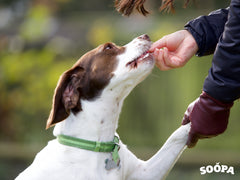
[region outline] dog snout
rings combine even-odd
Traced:
[[[144,40],[151,41],[149,36],[146,34],[144,34],[140,36],[139,35],[138,39],[143,39]]]

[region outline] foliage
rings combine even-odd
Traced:
[[[30,9],[24,21],[21,26],[20,33],[21,36],[28,41],[38,41],[45,37],[48,32],[45,30],[47,30],[50,29],[45,27],[51,26],[53,22],[51,22],[51,20],[49,16],[49,8],[45,6],[41,5],[37,5]]]
[[[29,164],[37,151],[46,144],[48,140],[53,139],[52,129],[46,131],[45,126],[51,107],[53,93],[60,75],[74,64],[77,59],[86,52],[104,42],[112,41],[118,45],[124,45],[139,35],[147,33],[154,42],[165,35],[182,29],[186,22],[200,15],[207,14],[213,10],[226,7],[231,0],[205,0],[191,1],[187,9],[183,9],[181,0],[175,2],[176,14],[159,13],[158,8],[161,4],[161,0],[147,0],[147,7],[152,13],[146,17],[142,17],[135,14],[127,18],[120,15],[113,9],[113,1],[105,0],[91,0],[87,1],[71,0],[54,0],[50,1],[44,0],[1,0],[0,5],[0,133],[0,179],[12,179]],[[211,65],[211,56],[199,58],[195,57],[183,68],[162,72],[155,68],[148,78],[142,83],[137,86],[125,101],[120,118],[118,132],[122,141],[140,157],[149,157],[153,154],[153,150],[159,149],[173,131],[180,126],[182,117],[189,103],[200,95],[203,82]],[[228,129],[224,134],[215,138],[200,141],[194,149],[189,149],[185,158],[189,162],[180,161],[180,166],[175,166],[168,179],[225,179],[230,177],[212,174],[200,177],[199,168],[208,160],[235,163],[239,169],[237,155],[240,149],[239,138],[239,114],[240,104],[237,100],[231,111]],[[231,179],[240,179],[238,174]]]
[[[0,78],[1,100],[0,105],[5,111],[1,119],[1,134],[7,133],[8,136],[3,139],[24,140],[28,134],[32,133],[34,134],[36,129],[43,128],[51,107],[51,97],[56,84],[57,80],[60,75],[69,65],[66,61],[55,61],[56,55],[52,52],[48,50],[36,51],[38,50],[31,50],[13,54],[7,54],[5,53],[1,54],[0,69],[1,74]]]
[[[89,43],[94,47],[99,46],[97,45],[102,44],[108,42],[112,42],[113,40],[114,32],[112,30],[111,25],[104,19],[100,19],[100,18],[94,22],[93,23],[91,28],[87,35]]]
[[[7,32],[0,36],[0,116],[0,135],[1,141],[28,142],[38,141],[43,143],[52,138],[51,131],[44,131],[45,123],[50,110],[53,92],[60,74],[73,65],[75,60],[85,52],[104,42],[112,41],[119,45],[125,44],[138,35],[148,33],[154,41],[167,34],[183,28],[186,21],[202,14],[204,11],[188,11],[177,16],[157,14],[145,18],[135,15],[128,18],[122,17],[112,10],[107,12],[76,12],[74,5],[79,5],[78,1],[52,1],[56,4],[33,3],[23,15],[21,20],[17,27],[9,23],[7,28],[11,34]],[[119,132],[123,141],[131,146],[160,146],[173,131],[180,125],[183,114],[189,103],[195,99],[201,92],[203,82],[211,63],[211,56],[200,59],[195,57],[183,68],[170,71],[162,72],[155,68],[152,74],[130,94],[124,105],[120,119]],[[240,145],[235,142],[239,139],[238,127],[234,125],[239,123],[239,106],[237,102],[231,114],[228,131],[222,136],[201,142],[197,148],[203,149],[228,148],[239,150]],[[108,1],[104,2],[99,9],[108,6]],[[151,7],[157,2],[152,1]],[[100,6],[97,2],[93,7]],[[11,27],[15,27],[13,32],[9,30],[13,28]],[[57,8],[59,13],[55,13]]]

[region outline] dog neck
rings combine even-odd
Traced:
[[[53,134],[56,136],[62,134],[83,139],[94,141],[101,141],[103,142],[112,141],[114,137],[118,124],[118,120],[124,98],[116,97],[110,92],[105,92],[99,97],[92,101],[82,100],[81,99],[82,111],[76,114],[71,112],[68,118],[61,122],[56,125]]]

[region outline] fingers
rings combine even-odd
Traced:
[[[190,131],[189,136],[186,144],[188,147],[189,148],[193,148],[197,143],[199,138],[198,135],[194,134],[196,133],[191,133]]]
[[[152,52],[154,52],[155,48],[160,49],[164,47],[168,48],[171,52],[172,51],[176,50],[183,40],[185,38],[184,34],[186,30],[182,30],[163,36],[162,38],[157,41],[153,43],[149,51]]]
[[[160,70],[165,71],[171,69],[165,64],[164,55],[163,49],[156,49],[154,52],[154,56],[156,61],[156,65]]]
[[[156,65],[160,70],[164,71],[169,70],[175,68],[175,67],[171,58],[169,52],[167,48],[164,48],[160,49],[155,49],[154,53],[154,57],[156,61]]]
[[[151,51],[151,53],[155,51],[155,49],[160,49],[164,47],[166,47],[166,42],[167,44],[166,39],[167,38],[162,37],[164,38],[159,39],[158,41],[154,42],[149,50],[150,53]]]
[[[184,114],[184,117],[181,124],[184,125],[188,124],[190,122],[189,118],[187,118]]]
[[[198,97],[196,100],[189,104],[188,108],[187,109],[184,114],[183,120],[182,121],[182,125],[188,124],[190,121],[190,114],[192,113],[193,109],[193,108],[195,104],[199,99]]]

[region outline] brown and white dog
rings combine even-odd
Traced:
[[[133,88],[139,83],[144,80],[154,67],[154,60],[152,55],[148,53],[151,43],[150,39],[147,35],[143,35],[136,38],[128,44],[122,47],[116,45],[112,43],[106,43],[87,53],[78,60],[71,69],[63,73],[60,78],[54,94],[52,109],[47,124],[47,128],[56,124],[53,132],[55,136],[65,135],[90,141],[103,142],[111,142],[114,138],[118,124],[118,120],[122,105],[124,100]],[[90,151],[66,145],[60,144],[57,139],[50,141],[46,147],[38,153],[31,165],[16,178],[18,180],[114,180],[155,180],[165,178],[168,173],[184,149],[187,140],[190,124],[182,126],[173,133],[161,149],[151,158],[147,161],[143,161],[139,159],[132,153],[127,148],[120,140],[119,144],[118,153],[120,161],[116,165],[110,164],[108,168],[105,161],[112,158],[112,153]]]

